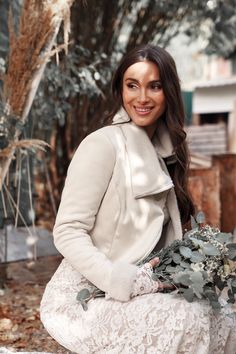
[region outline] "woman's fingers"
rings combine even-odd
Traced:
[[[153,258],[153,259],[149,261],[150,265],[154,268],[159,262],[159,258],[157,257],[155,258]]]
[[[175,286],[169,283],[162,282],[161,285],[162,289],[166,289],[173,290],[175,289]]]
[[[157,291],[161,291],[165,289],[170,290],[174,290],[175,288],[175,286],[169,283],[160,281],[161,280],[153,280],[154,287],[156,287],[155,292]],[[156,257],[152,259],[147,263],[143,266],[146,270],[149,275],[150,276],[151,276],[153,272],[153,268],[155,268],[155,267],[160,261],[158,257]]]

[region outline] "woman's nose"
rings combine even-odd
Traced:
[[[139,91],[138,102],[143,104],[147,102],[148,102],[149,99],[147,94],[146,90],[143,89],[142,91],[142,89]]]

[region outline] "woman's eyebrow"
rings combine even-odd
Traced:
[[[131,78],[126,78],[125,81],[133,81],[138,83],[139,81],[137,79]]]
[[[161,83],[161,80],[159,79],[155,79],[157,80],[152,80],[149,82],[150,84],[157,83]]]
[[[127,78],[126,77],[125,82],[128,81],[133,81],[139,83],[139,80],[138,80],[134,78]],[[161,80],[159,79],[155,79],[157,80],[152,80],[149,82],[150,84],[155,83],[161,83]]]

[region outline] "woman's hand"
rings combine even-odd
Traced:
[[[131,297],[151,293],[155,293],[161,291],[165,289],[174,289],[174,286],[170,284],[156,280],[152,280],[153,269],[159,262],[159,258],[154,258],[147,263],[146,263],[141,267],[140,267],[137,272],[135,280],[134,278],[133,288],[131,293]]]

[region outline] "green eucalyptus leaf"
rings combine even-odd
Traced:
[[[191,273],[190,277],[192,281],[202,283],[202,284],[205,283],[204,280],[203,276],[201,271],[196,271],[198,272],[191,272]]]
[[[160,264],[162,265],[157,265],[155,268],[155,272],[157,272],[157,273],[164,270],[166,268],[166,264]]]
[[[192,284],[192,286],[194,293],[197,297],[197,298],[202,299],[203,295],[202,297],[202,291],[199,291],[202,289],[198,290],[200,289],[196,286],[193,286]]]
[[[172,263],[172,258],[171,257],[167,259],[163,262],[163,263],[167,265],[171,263]]]
[[[191,215],[190,219],[191,217],[191,228],[194,229],[198,229],[198,227],[199,229],[198,224],[193,216]]]
[[[204,291],[204,293],[205,297],[209,299],[211,301],[218,301],[218,297],[216,293],[213,289],[208,289]]]
[[[189,236],[189,238],[192,242],[195,247],[201,247],[205,244],[204,243],[202,240],[198,239],[193,236]]]
[[[230,250],[236,250],[236,243],[229,243],[228,245],[227,243],[227,248]]]
[[[232,250],[228,252],[228,258],[231,260],[236,261],[236,251],[234,250]]]
[[[198,228],[193,228],[195,229],[192,229],[188,231],[187,230],[184,234],[184,238],[187,239],[191,239],[189,238],[193,237],[193,233],[194,235],[197,230],[198,232]]]
[[[192,282],[191,286],[193,290],[197,297],[201,299],[202,298],[204,283],[205,285],[205,281],[201,272],[200,271],[198,272],[192,272],[191,276],[190,277],[191,282]]]
[[[189,263],[185,261],[181,261],[180,266],[184,268],[189,269],[190,268],[190,264]]]
[[[192,272],[188,272],[184,271],[186,272],[180,272],[173,275],[172,277],[175,283],[185,285],[183,286],[188,286],[192,283],[190,279],[190,273]]]
[[[185,258],[191,258],[192,254],[192,253],[191,249],[185,246],[180,246],[179,250],[181,255]]]
[[[183,292],[182,293],[183,297],[189,302],[191,302],[189,303],[193,302],[195,295],[192,289],[190,288],[186,289],[185,288]]]
[[[223,244],[226,243],[226,244],[232,240],[232,234],[230,233],[225,233],[219,232],[216,236],[215,234],[215,239],[221,243]]]
[[[169,265],[166,267],[166,272],[171,273],[175,273],[176,272],[176,268]]]
[[[205,257],[206,256],[197,251],[192,251],[192,255],[190,259],[190,261],[194,263],[198,263],[204,261]]]
[[[205,243],[202,248],[205,255],[212,256],[216,256],[220,255],[220,251],[213,245],[209,243]]]
[[[179,265],[178,265],[174,268],[176,268],[176,272],[183,272],[185,269]]]
[[[236,244],[234,243],[230,243],[232,244],[227,244],[227,247],[229,251],[228,252],[228,258],[231,260],[236,261]]]
[[[208,271],[202,270],[201,273],[205,282],[205,283],[209,283],[209,276],[207,272]]]
[[[85,288],[81,290],[80,290],[77,295],[76,299],[79,301],[87,300],[89,299],[91,295],[89,290]]]
[[[81,304],[84,311],[87,311],[88,310],[88,306],[86,302],[83,300],[81,300],[80,303]]]
[[[205,216],[204,212],[200,211],[196,216],[196,220],[198,224],[202,224],[205,223]]]
[[[173,262],[177,264],[181,264],[180,263],[182,259],[181,255],[177,253],[173,253],[172,258],[173,258]]]

